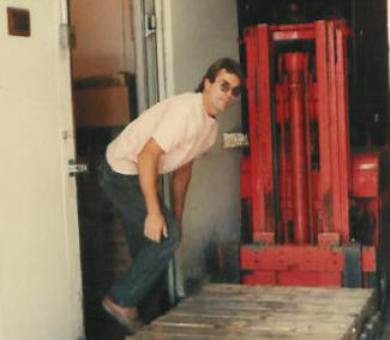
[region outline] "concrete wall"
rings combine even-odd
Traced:
[[[222,149],[221,136],[216,144],[208,154],[195,161],[192,181],[189,191],[184,218],[184,236],[180,252],[185,279],[197,279],[203,276],[213,259],[216,243],[235,242],[239,239],[240,223],[239,164],[242,151]],[[163,0],[164,15],[163,20],[165,69],[166,79],[167,96],[194,90],[209,65],[218,58],[226,56],[238,59],[238,47],[237,14],[234,0],[200,0],[196,1],[188,0]],[[235,107],[218,118],[222,131],[241,130],[239,102]]]

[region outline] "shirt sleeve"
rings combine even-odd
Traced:
[[[190,136],[188,120],[188,114],[189,116],[188,108],[178,108],[173,105],[169,105],[164,111],[151,137],[155,140],[160,147],[166,152],[172,151],[180,146],[190,139]]]

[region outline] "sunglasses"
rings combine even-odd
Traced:
[[[229,92],[230,91],[232,96],[236,98],[238,98],[239,97],[241,93],[241,89],[240,86],[238,86],[232,87],[230,83],[225,80],[222,80],[218,83],[220,83],[220,90],[225,93]]]

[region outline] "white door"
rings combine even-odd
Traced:
[[[236,0],[154,0],[157,20],[157,36],[158,75],[160,99],[195,89],[210,64],[220,57],[231,57],[237,59],[239,54]],[[240,229],[239,167],[241,155],[241,150],[223,149],[221,135],[214,148],[205,156],[195,162],[193,174],[184,216],[182,246],[179,252],[186,281],[201,280],[207,271],[207,267],[215,253],[215,246],[231,243],[238,244]],[[238,104],[219,118],[221,132],[239,131],[241,127],[240,105]]]
[[[69,50],[60,46],[61,26],[67,22],[67,0],[41,0],[37,1],[7,0],[0,3],[0,152],[0,340],[34,339],[39,340],[74,340],[83,338],[81,291],[81,281],[75,179],[68,175],[67,162],[74,157],[74,147],[70,84]],[[30,37],[9,35],[7,12],[9,7],[29,10],[31,31]],[[26,20],[16,24],[16,29],[26,27]]]

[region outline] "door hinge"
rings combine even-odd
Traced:
[[[67,24],[60,24],[60,44],[62,48],[66,49],[70,49],[72,50],[76,48],[76,35],[75,28],[73,25]]]
[[[77,164],[75,160],[72,159],[68,161],[68,172],[69,176],[74,176],[77,174],[86,173],[88,172],[88,168],[87,164],[78,163]]]
[[[150,14],[145,16],[145,36],[146,38],[156,33],[157,25],[157,20],[155,15],[154,14]]]

